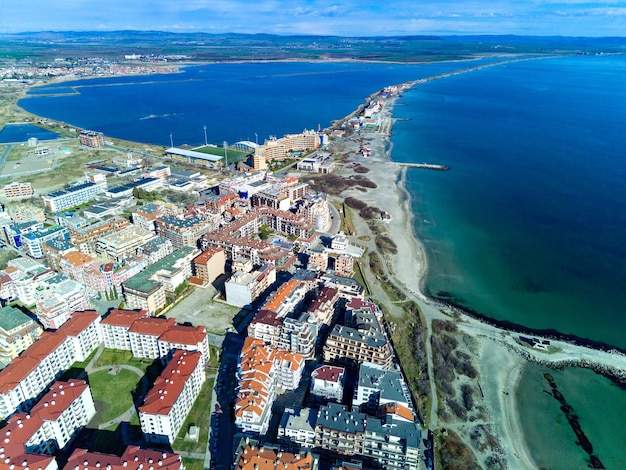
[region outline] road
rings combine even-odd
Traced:
[[[0,172],[3,170],[6,162],[6,160],[13,146],[12,144],[6,144],[6,146],[5,150],[0,158]]]

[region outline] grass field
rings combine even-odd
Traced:
[[[204,453],[206,450],[211,413],[211,399],[215,378],[207,378],[202,388],[200,393],[186,419],[172,447],[175,452],[197,452]],[[199,440],[195,442],[185,440],[185,436],[191,423],[199,427]]]
[[[131,371],[121,369],[116,374],[112,374],[107,370],[98,371],[89,375],[89,381],[94,401],[96,406],[97,414],[90,423],[90,427],[94,427],[118,417],[134,405],[132,391],[133,393],[142,377]]]
[[[204,146],[194,149],[194,151],[217,156],[225,157],[226,153],[223,147],[219,147],[213,146],[207,145],[209,146]],[[243,152],[228,148],[227,155],[229,164],[230,163],[241,160],[247,156],[250,152]]]

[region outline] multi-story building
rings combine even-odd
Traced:
[[[137,225],[145,229],[156,233],[156,220],[161,217],[168,215],[169,212],[162,205],[152,202],[137,207],[133,213],[132,218],[133,224]]]
[[[188,413],[196,399],[206,378],[203,365],[202,353],[177,350],[161,374],[156,380],[152,388],[148,393],[143,404],[138,408],[140,421],[143,434],[148,443],[160,445],[171,445],[176,438]]]
[[[89,130],[82,130],[79,135],[79,140],[80,144],[88,147],[97,148],[105,146],[104,135],[102,132],[98,132]]]
[[[44,227],[42,222],[34,220],[30,220],[22,222],[17,222],[4,227],[5,236],[7,243],[19,249],[22,245],[22,237],[29,233],[35,232],[42,229]]]
[[[311,249],[307,251],[308,257],[308,263],[307,265],[308,269],[318,269],[322,271],[326,270],[328,266],[329,256],[327,252],[322,250],[316,249]]]
[[[345,373],[345,369],[341,367],[322,365],[314,370],[311,374],[311,383],[310,388],[311,394],[319,398],[341,403],[343,399]]]
[[[101,322],[101,332],[103,339],[105,348],[112,349],[131,350],[131,345],[130,341],[129,330],[134,322],[139,319],[147,317],[147,312],[144,310],[124,310],[113,309],[109,313]]]
[[[83,449],[76,449],[71,455],[64,469],[67,470],[74,470],[79,467],[82,470],[127,470],[140,467],[147,470],[152,466],[161,470],[184,470],[184,466],[180,455],[175,453],[147,449],[136,446],[128,446],[121,456],[113,454],[105,454],[97,452],[93,452]]]
[[[41,335],[42,329],[33,319],[15,307],[8,306],[0,309],[0,362],[5,364],[9,362],[34,343],[37,338]]]
[[[201,279],[204,283],[209,284],[213,283],[219,276],[225,273],[225,267],[226,259],[224,250],[215,248],[209,248],[193,259],[193,269],[195,276]]]
[[[31,182],[25,182],[21,183],[19,182],[13,182],[4,186],[3,189],[4,196],[9,199],[20,197],[33,195],[34,191]]]
[[[302,304],[307,293],[307,291],[304,284],[297,280],[290,279],[290,280],[278,286],[277,290],[273,292],[263,306],[262,309],[272,311],[276,313],[278,318],[286,317],[291,312],[295,312]]]
[[[19,413],[12,416],[1,431],[5,437],[0,452],[3,464],[7,469],[17,467],[49,469],[54,469],[58,468],[54,453],[60,450],[64,450],[77,434],[79,430],[87,424],[96,413],[89,386],[84,380],[71,380],[67,382],[56,382],[49,391],[28,413]]]
[[[156,237],[155,233],[134,225],[130,225],[123,230],[107,234],[101,237],[97,238],[95,248],[96,254],[103,259],[110,261],[120,261],[136,253],[137,249]]]
[[[255,148],[255,155],[263,156],[266,161],[275,160],[281,160],[287,157],[288,153],[294,151],[303,151],[318,148],[320,145],[320,134],[313,130],[305,130],[299,134],[288,134],[279,139],[273,137],[265,141],[263,145]]]
[[[89,295],[86,286],[61,274],[58,274],[41,283],[38,288],[41,294],[36,303],[36,313],[38,320],[42,323],[45,328],[57,329],[68,319],[73,312],[86,310],[89,306]]]
[[[115,216],[86,226],[79,227],[74,229],[70,229],[70,241],[81,251],[88,254],[96,255],[96,243],[97,239],[111,233],[123,231],[131,224],[125,217]]]
[[[302,448],[312,449],[315,444],[315,432],[317,416],[317,410],[313,410],[309,408],[286,408],[282,416],[278,430],[278,441],[287,447],[298,450]]]
[[[281,319],[274,311],[261,309],[255,316],[248,326],[248,336],[259,339],[274,346],[297,353],[308,359],[314,358],[318,327],[315,321],[308,312],[302,312],[291,314]]]
[[[153,314],[165,305],[167,297],[174,298],[176,288],[192,275],[192,260],[199,254],[199,250],[188,246],[184,246],[127,280],[122,284],[125,299],[128,306],[132,309],[144,309]]]
[[[318,460],[308,452],[302,452],[298,454],[283,451],[279,448],[275,448],[271,446],[259,447],[248,445],[242,449],[240,453],[236,456],[235,461],[232,466],[233,470],[256,470],[267,469],[296,470],[317,470],[318,466]]]
[[[309,306],[308,310],[312,317],[319,323],[330,326],[335,316],[336,306],[337,302],[339,299],[339,292],[337,288],[327,285],[323,286],[311,305]]]
[[[242,350],[237,375],[239,380],[237,397],[235,403],[235,424],[244,432],[250,432],[258,434],[266,434],[272,414],[271,409],[276,395],[277,387],[286,390],[292,390],[297,387],[304,367],[304,358],[299,354],[266,345],[263,341],[253,338],[246,338]]]
[[[391,470],[417,470],[419,467],[421,432],[417,423],[395,419],[395,415],[383,415],[379,417],[367,417],[363,452],[362,456],[364,464],[369,468],[383,468]]]
[[[360,365],[357,385],[354,394],[353,407],[370,414],[375,414],[381,406],[391,403],[396,404],[408,409],[411,416],[412,414],[412,404],[408,387],[403,379],[400,371],[395,369],[386,369],[379,365],[366,362]]]
[[[128,331],[131,349],[134,357],[140,357],[152,359],[160,358],[160,354],[158,342],[159,337],[168,329],[174,326],[176,322],[174,318],[166,319],[161,317],[155,318],[149,317],[147,318],[139,318],[133,322]]]
[[[326,405],[319,408],[316,424],[315,448],[332,456],[353,455],[362,455],[364,450],[365,430],[367,416],[361,413],[347,411],[347,408],[341,405],[333,403]]]
[[[352,256],[346,253],[341,254],[335,258],[335,271],[337,275],[344,276],[351,276],[354,271],[354,260]]]
[[[102,343],[101,317],[95,310],[80,312],[74,312],[69,320],[67,321],[58,329],[57,334],[64,335],[69,347],[72,352],[73,361],[85,361],[94,350]]]
[[[45,207],[52,212],[58,212],[82,204],[91,200],[97,195],[103,193],[107,190],[107,185],[106,180],[97,182],[88,182],[77,184],[66,189],[50,193],[42,197]]]
[[[225,284],[226,302],[237,307],[244,307],[249,305],[264,291],[276,281],[276,271],[273,265],[269,264],[262,264],[258,269],[248,273],[239,271],[235,272]]]
[[[44,245],[50,240],[65,239],[67,236],[67,230],[59,225],[52,225],[54,226],[42,228],[34,232],[27,233],[22,236],[22,245],[26,254],[32,258],[40,259],[45,257]]]
[[[185,219],[168,216],[163,216],[155,220],[157,234],[162,237],[169,239],[176,250],[185,246],[196,247],[200,238],[207,233],[214,230],[218,227],[217,219],[206,219],[196,216],[190,217]]]
[[[162,362],[167,362],[172,356],[176,350],[197,351],[201,352],[203,364],[210,359],[210,353],[208,336],[205,328],[201,326],[173,325],[160,335],[157,342],[159,352]]]
[[[47,265],[52,269],[58,272],[60,271],[60,261],[61,257],[71,252],[78,252],[78,249],[67,239],[54,239],[46,242],[43,248]]]
[[[110,188],[104,192],[105,197],[114,199],[131,197],[135,188],[147,191],[153,191],[162,187],[164,183],[162,179],[149,177],[147,178],[143,178],[118,186]]]
[[[137,248],[136,254],[144,259],[148,265],[153,264],[174,252],[171,241],[162,237],[157,237]]]

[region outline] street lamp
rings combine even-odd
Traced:
[[[205,124],[203,127],[204,131],[205,145],[206,146],[208,145],[207,136],[207,127]]]
[[[173,133],[170,132],[170,143],[172,148],[174,147],[173,140]]]

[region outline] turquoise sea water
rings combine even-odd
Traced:
[[[412,119],[398,122],[394,129],[394,159],[402,161],[425,161],[449,165],[453,170],[443,173],[410,170],[407,187],[413,195],[417,234],[425,241],[431,265],[425,285],[428,292],[498,319],[507,320],[533,328],[550,328],[626,348],[626,268],[626,183],[626,87],[623,78],[626,68],[626,58],[620,57],[579,57],[528,61],[503,65],[430,82],[407,93],[396,115]]]

